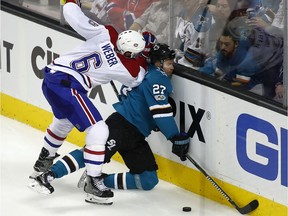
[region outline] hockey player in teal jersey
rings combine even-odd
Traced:
[[[113,155],[117,152],[121,155],[126,165],[129,169],[129,172],[121,173],[105,174],[104,182],[107,187],[117,189],[134,189],[151,190],[157,185],[158,179],[156,171],[158,168],[153,154],[145,138],[149,136],[152,130],[156,128],[169,140],[172,142],[172,152],[178,156],[182,161],[186,160],[186,154],[188,150],[190,142],[190,137],[185,133],[180,133],[173,116],[172,108],[168,101],[169,96],[173,90],[170,79],[174,69],[173,65],[175,53],[167,44],[155,44],[151,50],[149,55],[151,63],[148,67],[148,71],[143,81],[139,86],[128,91],[122,87],[122,100],[113,105],[116,111],[107,118],[106,123],[108,125],[110,133],[106,144],[105,155],[105,162],[108,163]],[[85,167],[85,161],[83,157],[83,151],[80,149],[71,152],[58,161],[45,172],[36,178],[36,181],[42,189],[47,193],[51,193],[55,190],[50,183],[53,180],[73,172],[81,168]],[[78,187],[82,182],[85,188],[88,184],[89,178],[84,181],[85,171],[78,184]]]

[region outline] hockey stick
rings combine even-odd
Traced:
[[[208,0],[206,4],[206,6],[202,13],[202,17],[206,17],[207,11],[208,13],[208,9],[207,5],[211,4],[211,1],[213,0]]]
[[[110,82],[110,83],[119,101],[121,101],[121,98],[119,93],[116,87],[114,82],[113,81],[112,79]]]
[[[228,194],[224,192],[222,188],[208,175],[205,171],[192,157],[187,154],[186,155],[186,156],[191,163],[199,170],[205,175],[206,179],[210,181],[215,188],[221,193],[221,195],[225,197],[232,205],[233,206],[242,214],[247,214],[251,212],[256,209],[259,205],[259,202],[256,200],[251,201],[250,203],[245,206],[241,208],[232,200]]]
[[[201,21],[205,18],[207,14],[209,9],[208,7],[209,3],[210,5],[212,0],[208,0],[205,6],[204,6],[203,5],[198,8],[197,10],[201,9],[202,11],[202,8],[203,10],[201,14],[200,17],[200,21]],[[195,30],[199,32],[201,31],[202,26],[201,26],[197,24],[197,25],[194,26]],[[205,8],[203,9],[203,8],[203,7]]]

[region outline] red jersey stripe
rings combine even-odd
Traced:
[[[84,148],[84,152],[95,155],[104,155],[105,153],[105,151],[96,151],[90,150],[86,148]]]
[[[86,105],[85,102],[81,96],[82,95],[77,94],[77,91],[74,89],[72,89],[74,95],[77,99],[80,105],[85,113],[89,120],[92,125],[97,123],[96,122],[96,121],[91,113],[89,109]]]
[[[57,140],[62,141],[66,139],[66,137],[63,138],[56,135],[49,129],[47,129],[47,133],[52,137]]]

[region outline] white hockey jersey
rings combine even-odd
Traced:
[[[73,3],[66,3],[63,8],[63,13],[66,20],[73,29],[87,40],[81,44],[81,45],[55,59],[48,67],[52,69],[52,71],[60,71],[71,75],[77,79],[86,90],[89,90],[95,86],[107,83],[112,80],[116,80],[125,85],[130,87],[134,87],[140,84],[144,77],[146,69],[146,62],[145,58],[140,56],[134,59],[128,58],[118,53],[116,53],[114,48],[118,37],[118,34],[112,26],[107,26],[101,25],[85,16],[79,7]]]

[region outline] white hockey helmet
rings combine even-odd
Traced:
[[[144,50],[145,46],[145,40],[141,33],[138,32],[133,30],[127,30],[122,32],[118,35],[117,44],[116,42],[117,48],[121,54],[124,54],[126,52],[130,52],[131,54],[131,58],[133,58],[138,54]]]

